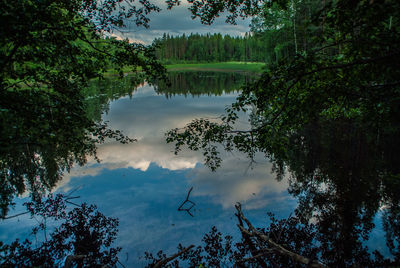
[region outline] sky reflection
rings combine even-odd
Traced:
[[[145,85],[134,91],[131,97],[127,96],[111,102],[103,117],[113,129],[119,129],[125,134],[139,141],[126,145],[111,141],[98,147],[98,155],[102,163],[90,159],[86,166],[73,168],[58,185],[56,192],[68,192],[75,190],[74,195],[79,196],[75,201],[96,204],[101,212],[105,215],[118,218],[120,222],[116,246],[124,248],[118,258],[128,267],[145,267],[144,251],[157,252],[161,249],[168,254],[175,253],[177,244],[181,243],[185,246],[192,244],[199,245],[204,234],[210,231],[211,227],[215,226],[225,235],[239,236],[234,215],[234,203],[241,202],[248,218],[256,226],[266,226],[267,220],[266,212],[274,212],[278,218],[285,218],[292,213],[297,204],[296,200],[287,193],[288,182],[286,178],[278,182],[271,172],[271,164],[261,155],[257,155],[255,164],[251,165],[246,156],[237,152],[229,153],[222,152],[223,164],[215,173],[202,165],[203,157],[199,152],[184,151],[177,156],[173,154],[173,145],[166,143],[164,134],[170,129],[183,126],[195,118],[217,118],[224,112],[224,108],[235,100],[236,94],[224,94],[220,96],[210,96],[211,91],[204,95],[187,97],[180,95],[166,96],[155,92],[153,86]],[[25,215],[3,223],[0,227],[0,239],[6,242],[29,236],[30,228],[37,223]],[[367,244],[376,248],[384,248],[382,229],[378,227],[373,232]],[[183,211],[177,210],[185,199],[190,187],[194,187],[189,199],[197,204],[192,210],[194,217]],[[22,210],[21,204],[28,198],[16,200],[17,206],[14,215]],[[243,129],[247,120],[241,119],[238,128]],[[375,224],[381,226],[380,217],[376,217]]]
[[[166,144],[164,133],[172,128],[182,127],[196,117],[216,118],[223,113],[225,107],[235,100],[236,95],[184,97],[179,95],[169,98],[156,94],[151,86],[145,85],[137,90],[131,98],[125,97],[111,103],[109,112],[102,117],[108,122],[112,128],[122,130],[124,134],[139,140],[126,146],[112,141],[100,146],[98,152],[101,163],[99,164],[92,160],[85,167],[78,167],[65,177],[59,187],[59,191],[66,191],[80,187],[78,193],[83,201],[96,204],[103,213],[120,219],[120,227],[118,244],[124,248],[121,259],[125,259],[128,252],[128,264],[140,265],[144,263],[138,259],[146,251],[157,251],[161,249],[173,252],[178,244],[200,243],[202,236],[215,225],[226,234],[237,234],[233,205],[237,202],[242,202],[255,224],[262,224],[266,219],[265,211],[272,211],[284,217],[290,213],[295,206],[294,200],[287,195],[287,181],[277,182],[271,172],[271,165],[261,157],[257,163],[251,166],[245,156],[237,153],[224,155],[223,166],[216,172],[212,172],[202,164],[202,156],[199,152],[186,151],[177,156],[173,154],[173,145]],[[193,210],[194,217],[176,210],[184,200],[188,191],[193,186],[191,198],[196,204]]]
[[[76,166],[66,175],[54,191],[67,193],[74,190],[74,196],[80,196],[73,201],[77,203],[85,202],[97,205],[100,211],[105,215],[119,218],[120,224],[116,246],[122,246],[120,260],[129,267],[143,267],[146,263],[143,258],[145,251],[156,252],[162,249],[168,254],[175,252],[178,244],[200,244],[203,236],[213,225],[225,234],[237,236],[238,232],[234,215],[234,204],[241,201],[248,216],[258,226],[265,225],[267,211],[275,212],[279,217],[287,217],[293,210],[296,204],[295,200],[287,195],[287,181],[277,182],[271,172],[271,165],[260,156],[256,165],[249,167],[249,161],[245,156],[238,153],[223,154],[224,162],[219,170],[212,172],[202,164],[203,157],[199,152],[185,151],[177,156],[173,154],[173,144],[166,144],[164,134],[170,129],[183,126],[195,118],[216,118],[224,113],[224,108],[235,100],[236,94],[225,94],[221,96],[210,96],[210,92],[203,96],[187,96],[177,95],[166,97],[155,92],[153,87],[144,84],[131,95],[112,102],[103,117],[113,129],[119,129],[125,134],[139,141],[126,145],[111,141],[98,147],[98,154],[101,164],[90,158],[88,164],[82,167]],[[0,227],[0,238],[7,243],[19,238],[31,237],[30,230],[37,222],[26,215],[4,222]],[[196,203],[192,211],[194,217],[183,211],[176,210],[185,199],[188,191],[193,186],[190,200]],[[10,216],[23,210],[22,204],[29,198],[16,199],[16,210],[10,212]]]

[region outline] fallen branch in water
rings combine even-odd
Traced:
[[[190,211],[195,205],[195,203],[189,200],[189,198],[190,194],[193,189],[193,187],[191,187],[184,202],[179,206],[178,211],[186,211],[190,216],[194,217]],[[183,207],[186,203],[190,203],[192,205],[188,208],[183,208]]]
[[[14,218],[27,214],[31,213],[30,211],[26,211],[10,216],[6,216],[0,217],[0,219],[5,220],[11,219]],[[79,207],[81,206],[77,204],[69,200],[74,199],[80,198],[80,196],[77,196],[69,197],[69,195],[65,196],[64,197],[64,201],[69,204]]]
[[[15,215],[9,216],[8,217],[6,216],[3,217],[0,219],[5,220],[13,218],[24,215],[30,213],[29,211],[25,211],[27,212],[23,212]]]
[[[239,203],[235,205],[237,212],[235,215],[238,217],[239,222],[238,226],[243,236],[248,238],[252,237],[264,241],[262,242],[267,242],[270,247],[271,248],[265,249],[265,254],[270,252],[271,250],[278,254],[288,257],[297,262],[307,265],[307,267],[320,268],[326,268],[328,267],[316,261],[300,255],[289,250],[283,247],[275,242],[266,235],[257,230],[244,215],[241,209],[241,204]],[[253,257],[248,258],[240,261],[241,264],[244,260],[248,261],[254,259],[260,261],[261,254],[254,255],[253,253]],[[246,229],[243,224],[243,220],[248,227]]]
[[[163,267],[165,265],[169,262],[173,260],[183,254],[188,251],[195,246],[193,245],[188,246],[190,247],[185,248],[179,252],[169,257],[159,261],[152,267],[154,268]]]

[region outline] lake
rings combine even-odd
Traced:
[[[142,81],[136,87],[126,76],[123,81],[108,77],[103,81],[93,81],[92,88],[93,92],[87,96],[88,110],[92,117],[108,121],[111,128],[121,130],[125,135],[138,140],[130,144],[121,144],[115,141],[108,141],[98,147],[99,163],[92,159],[83,167],[75,166],[58,184],[54,192],[71,193],[79,198],[73,201],[77,203],[85,202],[97,205],[100,211],[106,215],[118,218],[120,222],[116,245],[122,247],[119,260],[129,267],[141,267],[147,263],[143,258],[145,250],[154,253],[162,249],[169,255],[177,251],[176,247],[180,242],[185,246],[192,244],[198,245],[205,233],[209,232],[213,225],[224,234],[240,237],[236,222],[234,205],[240,201],[246,214],[255,226],[265,226],[268,221],[266,212],[273,212],[279,218],[288,217],[297,206],[297,199],[288,193],[289,182],[287,176],[280,181],[276,180],[270,161],[262,155],[257,155],[254,164],[243,154],[238,152],[226,153],[221,151],[223,160],[222,166],[214,172],[203,165],[202,153],[186,150],[177,155],[173,153],[174,145],[165,143],[165,133],[173,128],[181,128],[196,118],[205,118],[218,121],[225,108],[235,101],[241,85],[252,79],[241,73],[199,72],[171,73],[172,86],[168,88],[163,82],[155,86]],[[24,216],[5,221],[0,228],[0,240],[9,241],[22,236],[29,236],[28,227],[34,225],[34,221]],[[374,221],[378,227],[371,232],[371,238],[366,243],[387,253],[379,216]],[[193,186],[190,199],[195,205],[190,211],[192,215],[178,209]],[[238,127],[243,129],[248,126],[248,114],[241,114]],[[25,199],[18,199],[15,211],[9,214],[17,213]]]

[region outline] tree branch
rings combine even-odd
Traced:
[[[322,67],[306,72],[299,74],[295,80],[293,82],[286,90],[285,96],[284,98],[284,102],[281,108],[280,109],[272,119],[272,120],[264,124],[260,127],[255,130],[258,131],[268,125],[272,125],[285,109],[287,105],[288,99],[289,94],[292,88],[301,80],[305,77],[318,72],[330,70],[341,69],[347,68],[358,65],[362,65],[380,61],[385,59],[392,58],[392,57],[400,55],[400,51],[397,51],[392,53],[377,57],[360,60],[348,63],[343,64],[339,64]]]
[[[262,252],[254,256],[242,259],[236,262],[239,263],[243,263],[249,261],[253,261],[253,260],[261,257],[267,254],[270,254],[274,251],[271,249],[264,249]],[[237,267],[237,264],[235,264],[234,267]]]
[[[265,268],[267,267],[266,263],[262,260],[259,258],[262,257],[257,255],[257,250],[252,241],[251,238],[252,235],[243,227],[243,219],[239,213],[234,214],[237,216],[239,222],[238,226],[242,233],[244,239],[248,247],[249,247],[252,258],[256,260],[260,267],[264,267]]]
[[[327,266],[303,256],[302,256],[287,249],[278,244],[273,241],[266,235],[260,232],[255,228],[253,226],[250,222],[244,215],[241,209],[241,205],[239,202],[235,207],[237,211],[237,216],[247,224],[248,228],[247,230],[242,224],[238,225],[238,226],[242,233],[248,236],[255,236],[262,240],[262,241],[266,242],[270,245],[272,250],[279,254],[283,256],[287,256],[295,261],[304,264],[309,266],[307,267],[322,268],[327,268]]]
[[[6,217],[3,217],[0,219],[5,220],[17,217],[23,215],[30,213],[31,212],[28,211],[24,212],[14,215]]]
[[[184,202],[179,206],[178,211],[186,211],[190,216],[194,217],[190,211],[195,205],[195,203],[189,200],[189,198],[190,194],[193,189],[193,187],[191,187],[187,194],[187,196]],[[181,208],[187,203],[191,203],[192,205],[188,208]]]
[[[179,252],[169,257],[159,261],[152,267],[154,268],[163,267],[164,265],[178,257],[188,251],[195,246],[193,245],[188,246],[190,247],[185,248]]]
[[[393,58],[394,56],[398,56],[400,55],[400,51],[396,51],[396,52],[373,58],[369,58],[361,60],[351,62],[342,64],[338,64],[329,66],[321,67],[311,71],[300,74],[300,78],[307,76],[311,74],[326,70],[341,69],[351,67],[356,65],[360,65],[372,63],[380,61],[389,58]]]
[[[3,73],[3,71],[6,67],[8,63],[12,60],[13,56],[15,55],[17,51],[20,47],[21,46],[21,42],[20,41],[16,43],[10,53],[6,58],[5,56],[5,60],[2,63],[1,69],[1,73]]]

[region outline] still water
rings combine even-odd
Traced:
[[[264,160],[249,169],[249,162],[244,155],[236,154],[225,155],[222,168],[214,173],[202,165],[202,155],[196,152],[186,151],[177,156],[173,154],[173,145],[166,143],[164,134],[170,129],[183,126],[196,118],[216,118],[222,114],[225,107],[233,102],[237,94],[234,89],[221,90],[216,84],[234,75],[229,75],[205,73],[196,75],[206,84],[202,89],[199,82],[195,88],[176,77],[169,92],[165,92],[161,89],[145,84],[136,89],[131,96],[124,96],[110,103],[108,112],[103,115],[103,120],[109,121],[112,128],[122,130],[124,134],[136,138],[137,142],[126,145],[115,142],[107,143],[99,147],[98,153],[101,163],[91,162],[83,168],[73,170],[64,180],[60,189],[66,191],[80,187],[79,193],[83,201],[97,204],[103,213],[121,219],[118,243],[128,255],[128,262],[136,262],[146,249],[150,251],[166,250],[172,254],[179,243],[187,244],[200,242],[203,234],[209,231],[214,224],[225,233],[237,233],[233,208],[235,203],[240,201],[254,216],[260,215],[267,210],[272,210],[284,216],[289,214],[295,204],[287,194],[285,182],[277,182],[270,173],[270,164]],[[192,211],[194,218],[185,212],[177,210],[191,187],[193,188],[190,198],[196,204]]]
[[[252,166],[244,154],[236,153],[223,153],[223,165],[215,172],[202,165],[203,159],[201,153],[186,150],[178,155],[173,155],[173,145],[165,143],[165,133],[172,128],[180,128],[196,118],[208,118],[216,121],[224,112],[224,108],[234,102],[240,85],[248,80],[244,74],[208,73],[192,73],[171,75],[172,87],[168,89],[162,86],[155,86],[145,83],[133,88],[126,80],[122,81],[111,79],[94,82],[92,87],[100,89],[95,95],[88,97],[89,111],[94,116],[109,122],[111,128],[121,130],[125,135],[138,140],[130,144],[121,144],[111,140],[98,147],[99,164],[91,158],[86,166],[73,168],[70,173],[65,175],[54,191],[73,194],[80,197],[73,202],[96,204],[101,212],[107,216],[116,217],[120,220],[118,238],[115,245],[123,248],[119,256],[121,262],[128,266],[145,266],[144,251],[156,252],[162,249],[168,255],[176,252],[177,245],[181,243],[185,246],[201,243],[202,236],[215,226],[224,234],[239,236],[234,215],[234,204],[240,201],[248,217],[255,226],[265,226],[267,220],[266,211],[274,212],[278,218],[286,218],[296,207],[297,201],[287,193],[288,184],[287,177],[278,182],[271,170],[272,166],[267,159],[259,156]],[[22,236],[30,236],[28,226],[35,225],[34,221],[22,216],[8,221],[0,227],[0,240],[10,241]],[[191,210],[193,216],[177,210],[184,200],[191,186],[193,189],[189,199],[196,204]],[[380,249],[384,248],[383,234],[379,228],[373,232],[370,242]],[[239,128],[247,126],[245,113],[239,123]],[[16,213],[19,206],[25,199],[17,200]]]

